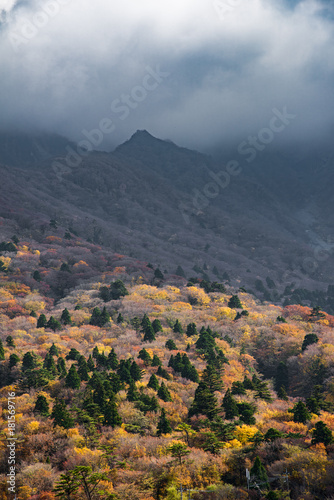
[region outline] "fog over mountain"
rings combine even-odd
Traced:
[[[42,2],[31,0],[3,0],[0,4],[0,126],[2,130],[44,131],[61,134],[75,141],[85,140],[85,132],[99,127],[107,117],[112,122],[97,148],[111,149],[127,139],[138,129],[147,129],[154,135],[200,151],[233,147],[267,127],[273,115],[273,109],[285,109],[296,117],[289,128],[276,135],[274,144],[277,148],[288,143],[316,143],[320,140],[329,143],[333,128],[333,78],[334,72],[333,3],[313,0],[279,2],[275,0],[186,0],[163,3],[149,0],[116,2],[103,0],[50,0]]]

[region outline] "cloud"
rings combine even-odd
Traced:
[[[167,2],[125,0],[121,3],[108,0],[69,0],[21,1],[3,0],[0,9],[7,10],[0,26],[0,128],[7,129],[11,127],[52,131],[64,134],[77,141],[84,139],[82,131],[98,127],[102,119],[109,118],[113,123],[113,131],[105,135],[104,147],[111,147],[126,139],[137,129],[147,128],[154,135],[172,140],[180,144],[201,149],[218,144],[231,144],[261,129],[272,115],[272,108],[285,106],[298,117],[284,139],[300,140],[328,133],[332,129],[333,87],[334,73],[333,14],[330,3],[311,0],[296,2],[269,0],[171,0]],[[154,89],[138,90],[150,70],[155,70],[169,73]],[[110,108],[116,100],[129,107],[127,116]],[[129,101],[132,107],[123,101],[133,94],[141,99]]]

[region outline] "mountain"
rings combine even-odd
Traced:
[[[224,164],[207,155],[180,147],[171,142],[157,139],[146,131],[137,131],[129,140],[110,153],[97,151],[82,154],[73,143],[57,136],[0,136],[0,173],[2,180],[0,207],[2,237],[10,238],[15,232],[41,241],[50,229],[50,218],[58,223],[54,233],[62,238],[67,230],[111,250],[154,264],[171,273],[180,265],[187,275],[227,280],[232,275],[231,284],[255,291],[260,297],[278,301],[287,285],[294,283],[294,287],[325,290],[333,281],[334,273],[331,238],[331,229],[333,196],[325,175],[333,175],[330,158],[314,183],[314,172],[304,154],[293,155],[288,152],[266,152],[248,167],[242,166],[242,172],[234,165]],[[307,167],[304,176],[300,167],[305,160]]]

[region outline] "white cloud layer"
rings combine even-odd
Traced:
[[[112,131],[105,135],[105,145],[113,145],[125,140],[137,129],[147,128],[152,134],[198,149],[218,144],[229,144],[261,129],[272,115],[272,108],[285,106],[298,117],[285,139],[311,139],[331,132],[333,121],[334,47],[334,24],[330,4],[314,0],[295,2],[268,0],[171,0],[164,2],[157,0],[125,0],[121,3],[114,0],[63,0],[26,1],[0,0],[1,23],[0,28],[0,126],[3,130],[13,127],[59,132],[76,140],[83,139],[82,130],[95,128],[107,117],[113,121]],[[151,79],[148,70],[160,71],[170,75]],[[123,113],[114,111],[123,105]],[[145,80],[150,88],[142,87]]]

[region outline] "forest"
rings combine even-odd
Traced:
[[[196,277],[167,274],[156,265],[114,253],[67,232],[63,238],[46,233],[43,241],[21,240],[16,236],[0,244],[0,387],[1,413],[0,499],[41,500],[69,499],[139,500],[298,499],[334,499],[334,317],[321,309],[321,304],[280,306],[256,298],[244,289]]]

